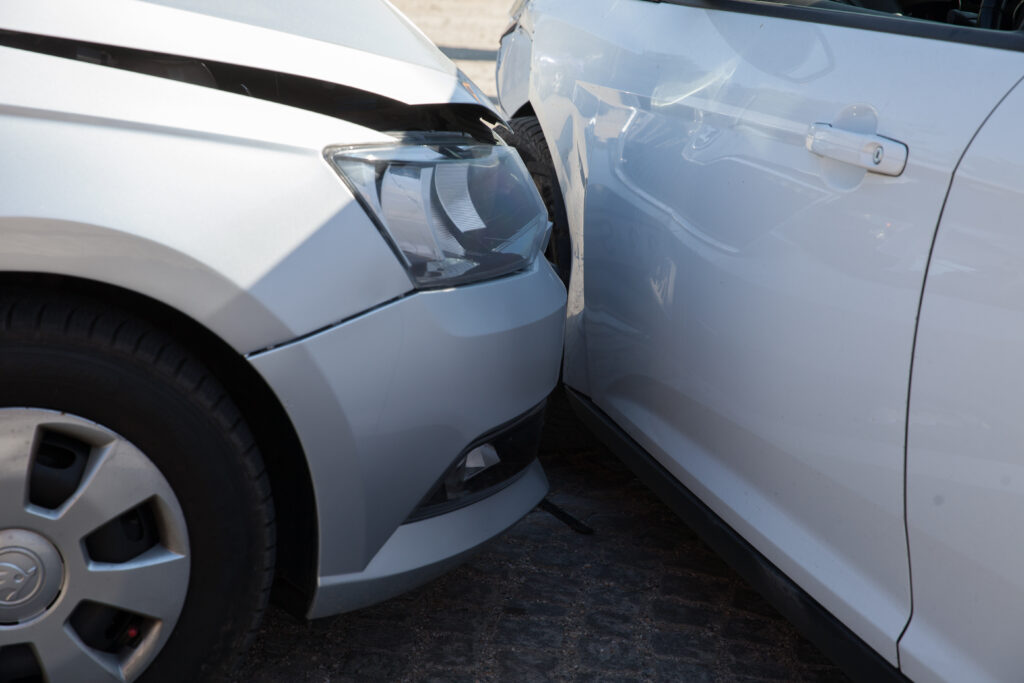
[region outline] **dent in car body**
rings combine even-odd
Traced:
[[[910,615],[910,584],[903,514],[904,421],[916,316],[931,242],[954,167],[979,125],[1020,76],[1020,54],[888,33],[872,34],[874,60],[865,60],[861,29],[665,4],[534,0],[527,12],[531,28],[530,101],[547,135],[566,199],[574,250],[565,369],[565,381],[588,396],[734,528],[894,665],[898,660],[897,641]],[[841,122],[871,111],[879,133],[908,144],[910,157],[903,177],[886,179],[810,155],[803,145],[809,126],[816,121]],[[921,75],[941,62],[942,83],[921,84]],[[642,32],[622,32],[621,26],[644,26]],[[503,74],[498,83],[523,82]]]

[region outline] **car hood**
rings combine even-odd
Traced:
[[[47,0],[4,0],[0,16],[0,29],[163,53],[240,65],[326,81],[362,90],[409,104],[475,103],[494,111],[492,103],[417,28],[386,0],[147,0]]]

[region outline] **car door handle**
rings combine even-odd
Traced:
[[[810,126],[805,143],[807,149],[817,155],[864,168],[871,172],[891,176],[899,176],[904,170],[909,150],[906,145],[898,141],[878,135],[858,133],[837,128],[825,123],[815,123]]]

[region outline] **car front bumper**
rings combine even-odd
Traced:
[[[507,529],[535,506],[548,491],[548,483],[540,463],[535,461],[509,486],[484,499],[449,513],[401,525],[378,552],[363,571],[320,578],[316,597],[307,616],[313,618],[349,611],[370,605],[405,592],[456,567],[480,546]]]
[[[471,550],[515,523],[543,497],[547,484],[539,464],[533,463],[507,486],[472,504],[424,519],[405,523],[465,449],[495,428],[527,413],[545,399],[558,380],[565,312],[565,289],[549,266],[539,259],[524,273],[469,286],[415,293],[308,337],[249,357],[276,394],[293,422],[305,452],[315,495],[319,545],[317,589],[308,616],[316,617],[368,605],[417,585],[454,565]]]

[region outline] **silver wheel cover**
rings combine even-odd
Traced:
[[[27,643],[34,651],[49,683],[134,680],[145,670],[166,643],[180,615],[187,594],[190,571],[189,543],[184,516],[173,490],[157,467],[128,440],[94,422],[64,413],[34,408],[0,408],[0,648]],[[68,500],[55,510],[40,508],[29,503],[30,468],[34,449],[42,429],[65,434],[93,446],[82,482]],[[100,563],[89,559],[84,540],[90,533],[147,500],[153,505],[161,541],[138,557],[123,563]],[[92,649],[79,638],[68,619],[83,600],[110,606],[144,616],[154,624],[130,651],[120,656]]]

